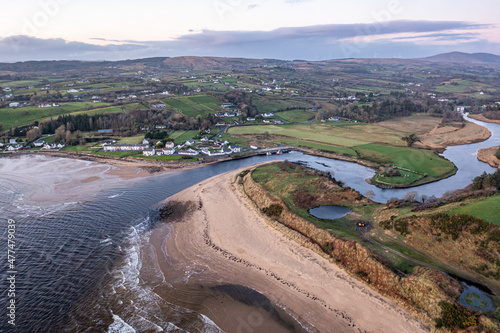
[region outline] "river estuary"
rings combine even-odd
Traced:
[[[446,192],[467,186],[475,176],[496,170],[476,159],[477,149],[500,145],[500,126],[471,120],[486,127],[492,132],[491,138],[480,143],[447,148],[443,155],[458,167],[457,174],[447,179],[409,189],[380,189],[365,182],[375,174],[373,170],[357,164],[306,155],[296,152],[284,155],[260,156],[212,165],[201,168],[153,176],[132,182],[119,182],[88,197],[80,197],[41,208],[31,203],[27,195],[36,185],[36,173],[22,177],[8,170],[39,163],[50,166],[56,159],[48,157],[25,156],[14,159],[0,158],[0,231],[2,241],[0,255],[2,264],[0,289],[8,290],[7,257],[8,218],[15,221],[16,250],[15,261],[16,279],[15,284],[16,326],[9,325],[4,314],[0,320],[0,332],[153,332],[168,326],[167,331],[180,332],[185,331],[218,332],[219,328],[206,316],[187,308],[161,300],[152,292],[141,287],[140,270],[142,266],[140,244],[157,223],[157,211],[159,202],[187,188],[213,176],[266,161],[275,160],[299,161],[311,167],[322,170],[333,170],[335,177],[363,194],[370,189],[375,193],[374,200],[384,202],[393,197],[401,198],[409,191],[417,191],[419,195],[440,196]],[[293,318],[281,317],[292,331],[302,331],[294,325]],[[1,292],[0,303],[4,310],[10,299],[6,292]],[[175,325],[168,319],[175,317],[175,323],[186,323],[184,327]],[[162,283],[170,283],[164,277],[158,276]],[[133,300],[124,302],[124,294]],[[251,298],[263,297],[256,293]]]

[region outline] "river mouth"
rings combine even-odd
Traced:
[[[322,206],[314,208],[309,210],[309,214],[315,217],[322,219],[333,220],[341,218],[352,212],[349,208],[343,206],[329,205],[327,206]]]

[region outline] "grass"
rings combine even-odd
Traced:
[[[471,203],[461,207],[454,209],[449,212],[451,214],[465,214],[480,218],[486,221],[494,223],[500,226],[500,195],[496,195],[476,202]]]
[[[0,124],[2,124],[4,129],[8,129],[12,127],[16,127],[30,125],[37,121],[41,121],[45,119],[49,119],[51,117],[57,117],[64,114],[73,114],[79,112],[83,113],[98,112],[107,112],[102,109],[90,110],[84,110],[88,108],[96,107],[96,103],[86,102],[73,102],[69,103],[63,103],[60,107],[42,108],[38,108],[38,106],[34,106],[19,108],[8,108],[0,109]]]
[[[259,167],[252,172],[252,178],[266,189],[270,193],[280,197],[288,208],[294,213],[324,229],[330,229],[340,236],[352,239],[359,239],[359,234],[353,221],[346,218],[334,220],[326,220],[317,218],[309,214],[308,210],[298,207],[294,202],[293,198],[295,191],[299,189],[303,190],[305,189],[313,192],[317,190],[310,182],[319,176],[307,173],[305,168],[297,171],[289,172],[283,172],[276,163]]]
[[[310,108],[313,106],[309,103],[305,102],[295,99],[291,98],[286,98],[279,96],[256,96],[252,98],[252,102],[256,107],[260,113],[272,112],[289,108]]]
[[[198,133],[198,131],[196,130],[190,130],[188,131],[174,131],[169,137],[173,139],[174,139],[175,144],[181,144],[187,141],[188,140],[193,139]]]
[[[172,107],[180,111],[187,116],[195,118],[199,115],[203,115],[209,113],[213,113],[217,112],[221,109],[219,104],[223,103],[218,99],[214,97],[206,95],[200,95],[202,96],[184,97],[173,98],[162,100],[162,101]]]
[[[397,147],[386,145],[377,144],[373,143],[355,147],[360,154],[362,158],[372,160],[380,163],[396,165],[396,166],[412,170],[422,174],[427,174],[431,177],[437,177],[443,174],[454,170],[454,164],[440,157],[430,150],[419,149],[415,149],[404,147]]]
[[[243,135],[272,134],[280,137],[269,139],[284,144],[300,146],[312,149],[357,157],[383,165],[392,165],[411,170],[415,172],[401,171],[408,177],[377,178],[381,181],[393,184],[416,185],[451,174],[455,171],[455,166],[449,161],[437,155],[430,150],[407,148],[401,138],[405,133],[393,129],[371,124],[343,123],[329,124],[285,125],[278,126],[272,125],[240,126],[228,129],[229,135]]]
[[[291,123],[295,122],[300,123],[305,122],[314,117],[316,113],[316,112],[297,109],[297,110],[284,111],[282,112],[276,113],[276,116],[287,122]]]
[[[118,157],[122,158],[126,157],[133,156],[135,157],[140,155],[141,156],[142,156],[142,152],[132,151],[114,151],[116,152],[108,151],[98,151],[94,153],[101,156]]]
[[[118,140],[118,143],[133,144],[138,144],[144,139],[144,135],[138,135],[134,136],[121,138]]]

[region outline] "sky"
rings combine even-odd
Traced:
[[[418,0],[190,0],[184,1],[158,0],[34,0],[12,1],[0,0],[2,7],[0,25],[0,63],[33,60],[120,60],[150,57],[205,56],[318,60],[352,58],[418,58],[451,51],[500,53],[500,0]]]

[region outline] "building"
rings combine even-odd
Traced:
[[[9,103],[9,107],[11,108],[15,108],[20,107],[20,103],[18,102],[11,102],[13,103]]]
[[[189,148],[188,150],[181,150],[177,152],[178,155],[191,156],[195,156],[199,154],[199,152],[193,149]]]
[[[43,147],[45,143],[45,141],[41,140],[37,140],[33,142],[34,146],[37,147]]]
[[[241,147],[238,145],[230,145],[228,148],[234,153],[240,153],[241,151]]]
[[[99,132],[97,133],[113,133],[113,129],[101,129],[97,131]]]
[[[145,144],[123,144],[117,143],[119,144],[107,144],[103,145],[103,150],[106,151],[143,151],[148,148],[149,148],[149,145]]]
[[[174,142],[169,141],[171,142],[166,142],[162,151],[163,155],[173,155],[175,152],[175,148],[174,150],[175,145]]]
[[[143,150],[143,156],[154,156],[155,154],[155,149],[153,148],[147,148]]]

